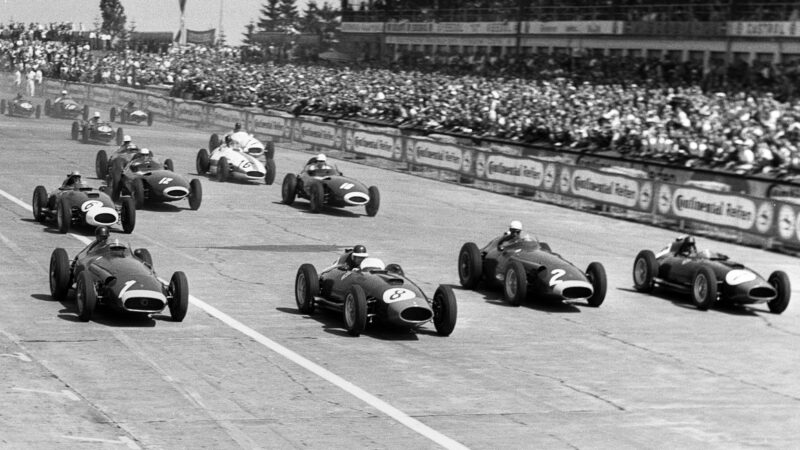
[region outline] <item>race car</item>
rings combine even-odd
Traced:
[[[202,200],[202,187],[199,179],[188,180],[183,176],[174,172],[173,160],[167,159],[162,164],[151,156],[143,158],[135,156],[126,165],[123,158],[116,158],[109,172],[108,185],[112,187],[112,198],[122,198],[121,195],[126,195],[134,199],[136,208],[141,209],[148,202],[172,202],[187,199],[192,210],[196,210],[200,207]]]
[[[69,98],[59,101],[52,102],[49,98],[45,102],[45,106],[44,111],[46,116],[58,118],[73,119],[80,117],[84,120],[89,119],[89,109],[88,105],[81,106],[75,101]]]
[[[320,212],[324,206],[342,207],[353,206],[365,206],[367,216],[375,216],[378,212],[380,205],[380,192],[376,186],[367,187],[359,181],[343,176],[336,166],[328,165],[326,160],[318,161],[322,154],[309,161],[299,174],[287,174],[284,178],[282,185],[282,199],[285,204],[292,205],[297,197],[308,199],[310,203],[310,210],[315,213]]]
[[[151,127],[153,123],[153,114],[149,111],[135,108],[135,103],[131,101],[121,108],[113,107],[110,110],[110,122],[115,122],[118,117],[122,124],[131,123],[139,124],[144,123]]]
[[[356,268],[347,268],[340,257],[333,267],[324,270],[319,276],[313,264],[302,264],[298,270],[295,282],[295,295],[298,308],[303,314],[313,314],[317,306],[341,313],[348,333],[352,336],[359,336],[368,324],[381,322],[414,329],[432,321],[438,335],[449,336],[455,328],[457,316],[457,307],[455,295],[449,286],[439,285],[432,298],[426,296],[418,286],[404,275],[402,268],[396,264],[385,265],[379,258],[365,258]]]
[[[109,155],[105,150],[99,150],[96,155],[95,164],[95,172],[98,179],[105,179],[110,175],[109,168],[114,166],[116,160],[120,158],[123,167],[132,159],[134,155],[138,154],[140,150],[136,145],[123,145]],[[171,164],[171,161],[165,161],[165,165],[167,163]]]
[[[10,116],[27,117],[31,117],[33,116],[38,119],[41,115],[41,105],[34,106],[31,102],[20,97],[10,100],[0,100],[0,114],[6,114]]]
[[[196,159],[196,169],[198,174],[203,175],[207,174],[215,175],[218,181],[222,182],[232,179],[236,179],[248,181],[259,181],[263,179],[266,185],[272,185],[275,179],[276,167],[273,159],[268,159],[263,163],[255,157],[245,152],[240,148],[227,143],[217,147],[209,154],[208,150],[201,148],[198,152]]]
[[[605,299],[607,284],[605,269],[601,263],[593,262],[583,271],[550,249],[547,243],[540,242],[528,235],[521,235],[504,243],[503,236],[494,239],[481,249],[471,242],[465,243],[461,248],[458,259],[458,272],[461,285],[467,289],[475,289],[482,280],[489,286],[502,285],[504,298],[512,306],[518,306],[530,295],[538,299],[578,300],[585,299],[590,307],[599,307]]]
[[[106,122],[88,120],[90,121],[74,121],[71,130],[71,138],[74,140],[80,140],[84,143],[88,143],[92,141],[104,143],[115,141],[117,145],[121,145],[124,137],[122,128],[120,127],[115,131],[111,125]]]
[[[81,182],[70,184],[65,182],[62,186],[48,193],[45,187],[40,185],[34,189],[32,200],[32,210],[34,219],[41,223],[56,221],[59,232],[67,234],[74,225],[85,225],[97,227],[104,226],[108,227],[119,224],[125,233],[131,233],[135,227],[136,217],[135,206],[133,200],[129,198],[122,199],[119,206],[115,205],[110,196],[102,189],[95,189]]]
[[[49,267],[49,281],[51,294],[54,299],[60,301],[66,301],[70,292],[74,289],[78,318],[83,321],[90,321],[97,306],[104,305],[118,311],[150,315],[159,313],[168,307],[172,320],[182,322],[187,312],[189,291],[187,277],[182,271],[174,272],[168,284],[163,283],[154,271],[152,257],[147,249],[141,248],[134,250],[115,239],[108,238],[105,230],[106,237],[102,237],[102,230],[98,229],[98,238],[80,251],[71,261],[65,249],[57,248],[52,252]]]
[[[728,256],[708,250],[698,251],[693,236],[681,236],[657,253],[647,250],[640,251],[636,257],[633,267],[633,276],[634,286],[637,291],[648,293],[652,292],[656,286],[662,286],[670,290],[690,295],[695,306],[701,310],[707,310],[718,302],[725,304],[738,305],[766,303],[772,313],[779,314],[786,310],[790,301],[791,287],[787,274],[782,271],[773,271],[767,280],[753,270],[739,263],[731,261]]]
[[[263,143],[251,134],[240,130],[225,135],[224,137],[230,136],[231,144],[239,149],[252,156],[257,157],[264,156],[266,160],[274,159],[274,144],[271,142]],[[216,149],[223,143],[225,139],[221,139],[218,134],[214,133],[210,136],[208,149]]]

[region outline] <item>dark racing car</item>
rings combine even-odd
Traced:
[[[355,206],[364,206],[368,216],[375,216],[378,212],[380,205],[380,194],[378,188],[374,186],[367,187],[362,183],[351,178],[346,177],[334,166],[328,165],[326,155],[320,155],[310,160],[299,174],[287,174],[283,180],[282,189],[282,199],[285,204],[292,205],[297,197],[304,198],[310,200],[310,210],[315,213],[320,212],[324,206],[342,207]]]
[[[118,118],[121,124],[132,123],[137,124],[146,123],[148,127],[153,125],[153,114],[149,111],[135,108],[135,102],[131,101],[121,108],[113,107],[110,110],[110,122],[115,122]]]
[[[19,96],[12,100],[0,100],[0,114],[7,114],[8,116],[25,117],[31,117],[40,118],[41,114],[41,105],[34,106],[30,101]]]
[[[504,236],[496,238],[480,249],[472,242],[465,243],[461,248],[458,259],[458,272],[461,285],[467,289],[474,289],[482,280],[490,287],[502,285],[505,300],[513,306],[518,306],[529,296],[536,298],[553,298],[561,300],[574,300],[585,299],[591,307],[599,307],[603,302],[606,294],[607,280],[603,265],[597,262],[590,263],[585,271],[580,269],[556,253],[552,252],[548,244],[540,242],[526,235],[504,240]]]
[[[82,181],[79,173],[71,172],[60,188],[54,190],[49,194],[44,186],[36,186],[32,200],[32,208],[34,219],[41,223],[55,221],[60,233],[68,233],[73,226],[84,225],[99,227],[103,226],[108,227],[120,224],[125,233],[131,233],[135,226],[136,215],[134,201],[129,198],[122,199],[120,207],[116,206],[109,195],[102,190],[92,188]]]
[[[46,116],[65,119],[76,119],[80,117],[84,120],[89,119],[89,109],[88,105],[80,106],[77,102],[70,98],[61,99],[60,98],[53,102],[49,99],[45,100],[45,106],[44,111]]]
[[[192,210],[196,210],[200,207],[202,200],[202,187],[199,179],[190,180],[179,174],[175,173],[172,160],[166,159],[162,164],[154,158],[148,149],[142,149],[126,164],[123,158],[115,159],[107,177],[109,186],[112,188],[113,198],[118,198],[122,195],[127,195],[134,199],[136,208],[140,209],[148,202],[172,202],[187,199]]]
[[[432,297],[427,297],[419,287],[404,275],[402,268],[396,264],[385,265],[378,258],[364,258],[361,262],[347,263],[359,252],[349,250],[335,262],[334,266],[326,269],[319,276],[313,264],[302,264],[297,273],[295,283],[295,295],[298,308],[302,313],[313,314],[317,307],[325,308],[342,314],[347,331],[351,336],[359,336],[368,324],[381,322],[414,329],[432,321],[438,335],[449,336],[454,329],[457,317],[457,307],[455,295],[449,286],[440,285]]]
[[[83,321],[91,320],[96,307],[103,304],[117,311],[150,315],[159,313],[168,307],[172,320],[182,322],[187,312],[189,291],[187,278],[183,272],[178,271],[173,274],[168,285],[163,283],[154,271],[152,257],[147,249],[138,249],[134,250],[115,239],[109,239],[107,229],[100,227],[97,231],[97,239],[81,251],[71,260],[64,248],[56,248],[51,255],[49,273],[50,290],[53,298],[59,301],[65,301],[73,288],[79,319]]]
[[[787,274],[782,271],[775,271],[766,279],[742,264],[730,260],[728,256],[706,250],[697,251],[694,238],[690,236],[681,236],[657,254],[649,250],[641,250],[635,259],[633,269],[634,288],[641,292],[651,293],[657,285],[681,293],[690,294],[694,305],[701,310],[707,310],[717,302],[742,305],[747,304],[767,303],[769,310],[776,314],[782,313],[790,303],[791,287]]]
[[[74,140],[79,140],[84,143],[94,142],[107,143],[115,140],[117,145],[121,145],[123,141],[123,129],[120,127],[115,130],[109,123],[99,120],[99,114],[97,114],[92,120],[84,121],[77,121],[73,122],[71,130],[71,138]]]

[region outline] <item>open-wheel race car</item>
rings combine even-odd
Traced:
[[[41,114],[41,105],[34,105],[30,101],[20,97],[18,97],[7,101],[4,99],[0,100],[0,114],[7,114],[8,116],[25,117],[31,117],[40,118]]]
[[[76,302],[78,318],[83,321],[90,321],[97,306],[104,305],[118,311],[148,315],[160,313],[168,307],[172,320],[182,322],[187,312],[189,291],[187,277],[182,271],[174,272],[168,284],[162,282],[154,271],[152,257],[147,249],[141,248],[133,250],[128,246],[108,237],[108,229],[98,228],[97,239],[82,250],[71,260],[64,248],[56,248],[51,255],[49,273],[50,292],[53,298],[59,301],[65,301],[73,289]]]
[[[767,280],[753,270],[739,263],[730,260],[728,256],[708,250],[698,251],[693,236],[681,236],[657,253],[647,250],[640,251],[636,257],[633,267],[633,276],[634,286],[637,291],[651,293],[657,285],[679,293],[690,294],[694,305],[701,310],[707,310],[718,302],[725,304],[738,305],[766,303],[771,313],[780,314],[787,308],[790,301],[791,287],[787,274],[782,271],[773,271]]]
[[[187,199],[192,210],[198,210],[202,201],[202,186],[199,179],[190,180],[174,171],[174,165],[172,159],[165,159],[163,163],[154,158],[148,149],[142,149],[126,163],[125,158],[120,157],[113,159],[112,166],[108,169],[107,184],[112,187],[112,198],[125,198],[121,195],[127,195],[134,200],[136,209],[140,209],[148,202],[160,203],[177,201]]]
[[[336,261],[334,266],[325,270],[319,276],[313,264],[302,264],[297,273],[295,283],[295,297],[299,311],[305,314],[313,314],[318,306],[342,314],[347,332],[353,336],[359,336],[369,324],[381,322],[414,329],[432,321],[438,335],[449,336],[454,330],[457,318],[457,305],[455,296],[450,286],[440,285],[432,297],[427,297],[416,284],[406,277],[402,268],[396,264],[385,265],[379,258],[364,258],[359,264],[348,264],[348,258],[353,258],[354,250],[349,250]]]
[[[81,106],[74,100],[70,98],[58,99],[56,101],[46,100],[44,111],[46,116],[51,117],[67,119],[76,119],[80,117],[84,120],[89,119],[89,109],[88,105]]]
[[[467,289],[475,289],[482,280],[489,286],[501,285],[503,289],[504,299],[513,306],[518,306],[529,296],[536,298],[566,300],[586,300],[589,306],[598,307],[604,302],[607,288],[607,280],[605,270],[600,262],[591,262],[585,271],[580,269],[550,249],[549,244],[540,242],[527,235],[519,235],[510,239],[505,235],[494,239],[481,249],[471,242],[465,243],[461,248],[458,259],[458,272],[461,285]]]
[[[153,116],[152,112],[145,110],[135,108],[135,102],[131,101],[121,108],[111,107],[109,116],[110,122],[115,122],[118,118],[121,124],[126,124],[130,123],[139,124],[146,123],[148,127],[153,125]]]
[[[117,149],[117,150],[110,153],[102,149],[97,152],[95,160],[95,171],[97,179],[107,179],[110,174],[110,168],[115,166],[115,164],[120,165],[123,167],[136,155],[141,151],[137,146],[124,144]],[[125,136],[125,138],[129,138],[129,136]],[[115,162],[119,160],[122,162]]]
[[[115,130],[110,123],[97,120],[90,120],[88,121],[74,121],[71,128],[71,138],[74,140],[79,140],[83,143],[95,142],[106,143],[114,141],[118,145],[122,144],[124,135],[121,126]]]
[[[274,146],[273,142],[268,142],[264,143],[251,134],[245,131],[239,130],[225,135],[221,138],[218,133],[213,133],[209,139],[209,149],[216,149],[226,141],[229,136],[231,145],[239,149],[243,152],[255,157],[259,157],[264,156],[265,160],[269,160],[274,159]]]
[[[246,153],[244,148],[234,145],[229,138],[227,142],[216,147],[210,152],[202,147],[198,152],[196,159],[196,169],[198,174],[203,175],[207,174],[215,176],[218,181],[222,182],[232,179],[251,181],[259,181],[263,180],[266,185],[273,185],[276,173],[276,168],[274,160],[268,157],[263,164],[256,156]]]
[[[60,233],[68,233],[73,226],[82,225],[98,227],[109,227],[119,224],[125,233],[131,233],[135,227],[136,217],[135,205],[131,198],[122,198],[119,207],[114,203],[109,195],[102,189],[95,189],[82,182],[78,173],[72,172],[62,185],[48,194],[46,187],[39,185],[34,190],[32,200],[32,211],[35,220],[42,223],[55,221]]]
[[[295,175],[290,173],[285,176],[282,185],[282,199],[284,204],[292,205],[297,197],[309,199],[311,212],[320,212],[324,206],[340,207],[357,206],[364,206],[368,216],[374,216],[378,213],[380,206],[380,192],[376,186],[369,187],[358,181],[343,175],[336,166],[328,165],[326,155],[319,155],[308,161],[300,173]]]

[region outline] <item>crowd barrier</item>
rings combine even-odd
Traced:
[[[800,248],[800,185],[751,179],[740,176],[712,173],[705,179],[692,179],[691,175],[699,172],[686,169],[661,167],[660,176],[654,176],[652,170],[637,168],[622,160],[539,149],[531,155],[523,151],[523,147],[496,143],[470,144],[468,139],[443,139],[399,133],[397,129],[368,126],[352,121],[325,121],[318,117],[296,117],[284,112],[268,112],[166,97],[146,91],[106,85],[102,86],[46,80],[44,90],[47,97],[55,97],[66,88],[76,100],[94,106],[122,106],[129,100],[163,118],[199,128],[229,130],[235,122],[240,122],[252,133],[266,140],[291,142],[351,154],[383,159],[412,166],[448,172],[467,180],[476,180],[561,196],[567,199],[587,200],[596,204],[616,208],[651,217],[653,222],[688,221],[757,236],[770,244],[779,243],[792,248]]]

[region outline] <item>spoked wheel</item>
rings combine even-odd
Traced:
[[[92,317],[96,306],[97,298],[95,287],[88,272],[82,271],[78,277],[76,285],[76,305],[78,314],[78,318],[82,321],[89,321]]]
[[[367,314],[367,307],[366,296],[360,285],[353,285],[350,291],[345,298],[343,313],[346,329],[351,336],[358,337],[364,330],[366,326]]]
[[[183,272],[179,271],[172,275],[168,289],[171,296],[168,305],[172,320],[176,322],[182,322],[184,319],[188,309],[189,300],[188,299],[189,294],[188,281],[186,276]]]
[[[295,293],[296,303],[300,312],[306,314],[313,314],[315,307],[315,297],[319,291],[319,278],[313,265],[309,264],[303,264],[298,270],[296,277],[295,288]]]
[[[70,284],[70,262],[66,250],[62,248],[56,248],[51,255],[49,270],[49,280],[51,296],[56,300],[61,301],[66,299]]]
[[[463,245],[459,253],[458,268],[460,282],[463,287],[467,289],[473,289],[479,282],[481,278],[482,268],[482,260],[480,252],[476,244],[469,242]]]
[[[434,314],[433,322],[439,336],[449,336],[455,328],[457,317],[457,305],[455,296],[451,287],[444,285],[440,285],[435,292],[432,302],[432,307]]]
[[[696,307],[701,310],[708,310],[714,303],[717,299],[717,281],[716,276],[713,270],[707,267],[702,267],[694,274],[692,285],[692,298]]]
[[[504,283],[504,295],[506,300],[513,306],[519,306],[525,298],[527,294],[527,276],[523,265],[518,261],[512,261],[506,271]]]
[[[658,271],[658,266],[657,259],[651,250],[641,250],[635,260],[633,270],[633,279],[635,289],[640,292],[652,292],[655,286],[654,280]]]

